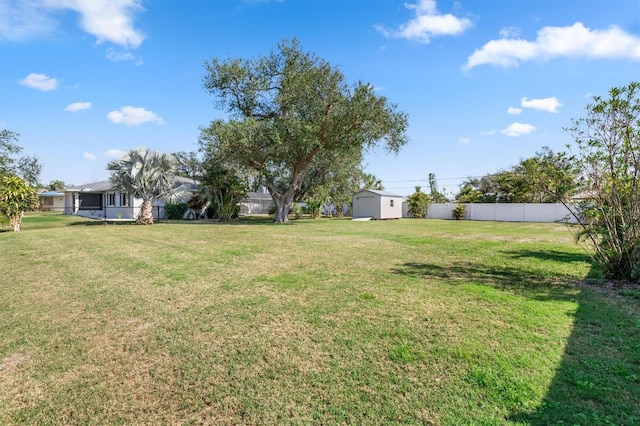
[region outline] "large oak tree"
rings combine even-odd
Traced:
[[[270,193],[276,206],[275,222],[286,222],[296,194],[300,190],[305,176],[321,153],[352,158],[361,158],[363,151],[384,142],[388,152],[397,152],[406,142],[407,117],[384,97],[376,94],[373,85],[359,82],[350,88],[341,72],[326,61],[302,50],[297,41],[284,41],[268,55],[249,59],[233,58],[225,60],[214,59],[205,65],[207,72],[203,81],[205,89],[217,99],[217,105],[230,114],[229,120],[214,120],[208,128],[202,129],[200,141],[203,149],[233,164],[253,170]]]

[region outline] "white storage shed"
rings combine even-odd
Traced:
[[[361,218],[365,218],[369,217],[373,219],[398,219],[402,217],[402,196],[381,191],[365,189],[355,193],[352,198],[353,204],[353,211],[352,216],[354,219]]]

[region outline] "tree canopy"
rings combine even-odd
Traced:
[[[271,195],[276,205],[276,222],[287,222],[287,215],[308,171],[322,158],[336,157],[361,159],[363,151],[383,141],[388,151],[397,152],[406,142],[407,117],[384,97],[377,95],[372,85],[359,82],[352,87],[347,84],[342,73],[324,60],[302,50],[297,41],[284,41],[268,55],[249,59],[234,58],[225,60],[214,59],[205,65],[207,72],[203,81],[205,89],[217,99],[217,105],[230,114],[229,120],[216,120],[201,132],[201,143],[204,149],[215,152],[215,156],[252,170]]]
[[[457,202],[472,203],[556,203],[565,200],[575,193],[577,170],[572,157],[566,153],[554,153],[549,147],[545,147],[533,157],[521,160],[518,164],[508,169],[489,174],[479,178],[469,178],[463,184],[459,193],[456,198]]]
[[[0,175],[14,175],[22,177],[28,183],[32,186],[37,186],[42,166],[36,157],[26,156],[19,156],[23,149],[18,143],[20,135],[18,133],[6,129],[0,130]]]

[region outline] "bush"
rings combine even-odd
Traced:
[[[294,203],[291,212],[295,219],[300,219],[303,213],[303,208],[300,204],[296,203]]]
[[[466,205],[462,204],[458,204],[452,211],[452,217],[457,220],[463,220],[465,217],[466,209]]]
[[[213,201],[211,201],[206,211],[206,215],[208,219],[218,219],[219,221],[223,221],[223,218],[222,218],[218,208],[218,204]],[[239,217],[240,209],[240,205],[236,204],[233,209],[230,219],[236,219]]]
[[[184,218],[184,215],[188,209],[187,203],[174,203],[176,204],[168,203],[165,208],[167,219],[174,220],[180,220]]]
[[[425,218],[428,212],[429,198],[427,194],[421,191],[421,187],[416,185],[416,191],[407,198],[408,209],[408,213],[409,217],[414,218]]]

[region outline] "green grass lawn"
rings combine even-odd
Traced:
[[[431,424],[640,425],[640,291],[630,288],[615,290],[577,284],[597,275],[583,249],[576,245],[564,225],[425,220],[374,221],[302,220],[279,226],[262,219],[245,219],[232,224],[200,223],[163,223],[145,227],[129,224],[109,225],[61,215],[27,215],[21,233],[0,232],[0,424]]]

